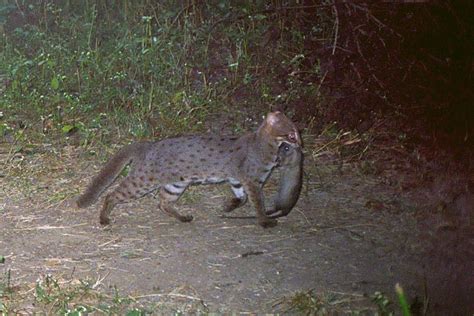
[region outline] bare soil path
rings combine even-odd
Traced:
[[[301,198],[295,209],[274,228],[264,229],[256,225],[255,219],[223,218],[220,211],[225,194],[231,194],[226,186],[197,186],[188,191],[180,202],[181,211],[195,215],[192,223],[180,223],[157,209],[157,202],[151,195],[133,203],[117,207],[112,215],[113,223],[105,229],[98,224],[99,203],[87,209],[79,210],[69,206],[67,200],[85,186],[100,164],[92,158],[85,159],[82,149],[66,147],[59,153],[46,146],[42,153],[12,156],[4,149],[1,163],[5,168],[0,179],[0,253],[6,260],[0,267],[4,276],[9,270],[12,283],[22,298],[18,308],[30,312],[42,309],[34,303],[34,283],[50,274],[65,284],[73,284],[79,280],[91,280],[97,290],[109,291],[115,287],[123,295],[129,295],[143,306],[153,305],[158,311],[269,312],[291,312],[288,300],[298,292],[311,290],[325,298],[330,310],[343,313],[353,310],[365,310],[370,314],[377,309],[369,298],[376,291],[384,291],[392,299],[394,284],[400,283],[411,298],[423,300],[424,272],[421,262],[424,246],[419,239],[414,205],[375,176],[362,175],[354,165],[344,165],[340,171],[327,160],[308,157],[305,162],[305,181]],[[271,197],[279,174],[275,174],[265,188],[267,198]],[[229,216],[253,215],[253,208],[248,205]]]

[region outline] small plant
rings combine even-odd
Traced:
[[[303,292],[299,292],[288,298],[282,300],[285,312],[292,312],[303,315],[331,315],[336,314],[365,315],[369,312],[374,315],[383,316],[393,316],[396,314],[393,308],[392,303],[384,293],[379,291],[375,292],[369,299],[366,295],[334,293],[316,293],[312,290]],[[395,288],[400,304],[400,309],[397,313],[401,312],[402,316],[411,316],[410,309],[405,295],[401,287],[397,284]]]
[[[410,311],[410,307],[408,303],[407,299],[405,295],[402,287],[397,283],[395,286],[395,290],[400,304],[403,316],[409,316],[411,315]]]
[[[55,314],[68,315],[83,315],[88,313],[97,312],[108,314],[141,315],[146,315],[145,310],[132,306],[136,303],[132,298],[121,296],[115,286],[112,297],[95,290],[92,283],[87,280],[80,280],[74,284],[61,283],[56,279],[50,275],[36,282],[35,291],[35,296],[42,309],[51,311]]]
[[[8,315],[8,311],[9,309],[4,299],[12,295],[13,294],[13,290],[11,286],[11,275],[10,270],[7,270],[7,271],[4,276],[3,275],[0,279],[0,314],[3,315]],[[4,260],[4,257],[0,255],[0,259],[3,258]]]
[[[90,289],[90,285],[86,282],[82,282],[81,287],[69,289],[62,289],[58,281],[48,274],[43,280],[37,280],[35,288],[35,295],[37,302],[41,303],[41,304],[50,306],[54,309],[58,311],[58,313],[64,314],[71,311],[70,305],[75,298],[80,294],[85,295]],[[84,308],[81,305],[80,309]]]
[[[346,304],[352,300],[352,297],[347,297],[339,293],[315,293],[313,289],[308,291],[303,291],[295,293],[293,296],[283,299],[284,313],[290,312],[298,314],[315,316],[322,315],[337,314],[346,310]],[[357,313],[355,310],[353,313]]]
[[[380,316],[393,316],[394,312],[390,309],[391,302],[386,296],[384,293],[378,291],[374,293],[372,297],[372,301],[377,305]]]
[[[291,299],[289,303],[289,309],[307,315],[323,315],[327,313],[327,311],[324,306],[324,302],[321,297],[319,297],[313,293],[313,290],[305,292],[299,292],[294,295]]]
[[[11,271],[8,269],[5,274],[4,274],[0,280],[0,297],[4,296],[13,292],[11,285]]]

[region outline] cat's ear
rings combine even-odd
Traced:
[[[274,112],[272,112],[268,113],[266,118],[265,121],[266,125],[271,128],[277,126],[279,123],[281,119],[282,113],[278,111]]]

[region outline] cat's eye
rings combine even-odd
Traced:
[[[290,146],[286,144],[284,146],[284,150],[287,151],[291,150],[290,149]]]

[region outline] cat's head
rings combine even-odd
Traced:
[[[298,130],[296,126],[289,118],[285,116],[282,112],[277,111],[275,112],[270,112],[266,117],[261,127],[262,131],[275,142],[279,146],[284,142],[289,144],[294,147],[301,146],[302,144],[301,138]]]

